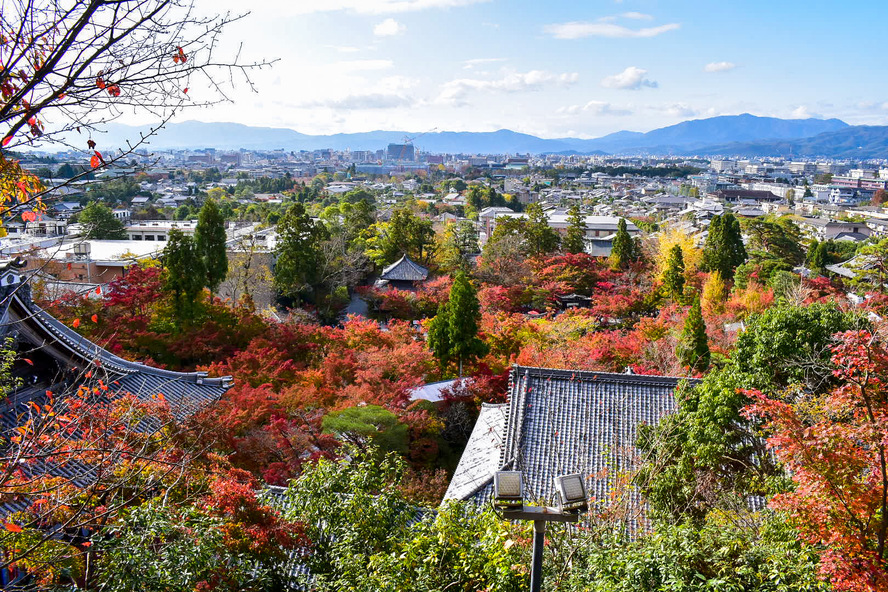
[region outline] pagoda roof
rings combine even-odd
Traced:
[[[425,281],[430,273],[428,269],[414,262],[405,254],[399,260],[385,268],[381,275],[381,280],[392,281]]]

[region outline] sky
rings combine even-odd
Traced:
[[[300,0],[195,0],[199,11],[252,11],[228,29],[220,56],[241,46],[244,59],[278,59],[272,66],[252,75],[255,92],[242,83],[231,95],[233,103],[183,112],[178,120],[227,121],[266,127],[286,127],[309,135],[399,129],[417,134],[433,131],[492,131],[504,128],[548,138],[565,137],[591,138],[622,130],[645,131],[691,119],[742,113],[787,118],[839,118],[851,124],[888,125],[888,84],[884,56],[884,24],[888,15],[888,4],[881,0],[850,0],[840,3],[822,0],[746,0],[742,2],[660,0]],[[197,100],[203,90],[196,84],[189,90]]]

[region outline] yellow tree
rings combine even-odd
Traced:
[[[696,247],[695,239],[678,229],[669,227],[665,229],[660,233],[655,257],[658,275],[662,275],[668,268],[670,253],[675,246],[681,247],[686,274],[691,275],[696,272],[702,262],[702,251]]]

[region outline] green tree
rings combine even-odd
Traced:
[[[613,240],[610,257],[611,261],[611,266],[615,269],[625,269],[630,263],[636,259],[635,244],[627,229],[627,224],[625,219],[621,218],[618,223],[618,227],[617,232]]]
[[[172,229],[169,234],[168,240],[163,252],[163,262],[165,271],[164,278],[165,290],[172,294],[176,317],[180,324],[193,319],[196,311],[197,298],[205,284],[206,273],[203,260],[192,237],[186,235],[177,229]]]
[[[682,365],[703,373],[709,366],[710,362],[710,353],[705,323],[702,316],[702,310],[699,296],[695,297],[681,333],[676,351],[678,358]]]
[[[528,254],[532,256],[539,256],[549,254],[554,252],[559,248],[560,238],[558,234],[549,224],[548,218],[541,205],[536,203],[528,205],[526,209],[525,236]]]
[[[428,263],[433,255],[435,234],[431,220],[422,219],[405,207],[394,212],[388,222],[381,223],[377,222],[370,231],[371,236],[366,241],[366,252],[368,257],[381,267],[394,262],[405,254],[415,261],[422,263]]]
[[[683,297],[685,281],[685,268],[682,249],[680,245],[676,245],[671,249],[667,262],[667,266],[662,277],[665,287],[674,301],[679,302]]]
[[[563,251],[570,253],[581,253],[585,252],[585,238],[587,230],[586,217],[580,210],[579,206],[575,205],[568,210],[568,225],[565,238],[562,244]]]
[[[206,272],[206,280],[205,284],[213,293],[227,276],[228,262],[226,246],[227,239],[224,219],[216,201],[212,199],[207,199],[200,211],[195,231],[196,246],[202,258]]]
[[[400,422],[395,414],[381,406],[373,405],[366,405],[329,413],[322,419],[322,426],[324,433],[334,434],[343,441],[354,445],[363,450],[371,446],[384,453],[391,452],[403,453],[407,452],[407,425]]]
[[[317,272],[321,258],[321,243],[329,238],[329,234],[323,224],[316,222],[310,217],[301,203],[295,203],[287,209],[277,226],[278,239],[275,253],[277,257],[274,270],[274,285],[282,295],[296,299],[304,292],[312,288],[317,280]]]
[[[84,235],[86,239],[109,240],[125,240],[127,236],[123,222],[114,217],[112,210],[103,203],[95,202],[90,202],[78,215],[77,220],[82,226],[84,230]]]
[[[861,320],[856,315],[842,312],[836,305],[813,304],[808,306],[778,306],[747,319],[746,328],[738,337],[736,348],[724,367],[712,369],[696,387],[683,389],[676,395],[677,411],[661,420],[656,427],[642,430],[638,443],[647,458],[638,480],[656,518],[669,521],[701,520],[711,508],[745,505],[749,495],[767,496],[787,485],[760,435],[758,425],[740,413],[750,401],[743,389],[758,389],[768,393],[775,393],[790,385],[799,385],[808,396],[826,392],[833,384],[831,349],[836,333],[860,327]]]
[[[481,313],[476,290],[464,273],[459,271],[455,276],[448,300],[439,306],[438,313],[430,322],[429,331],[429,345],[442,367],[453,361],[458,362],[459,375],[462,376],[464,363],[487,353],[487,346],[478,336]]]
[[[733,278],[736,267],[742,264],[748,257],[743,243],[739,221],[730,212],[713,218],[710,224],[703,252],[703,268],[707,271],[719,271],[724,280],[729,280]]]
[[[751,259],[760,264],[770,259],[783,264],[784,269],[789,269],[803,262],[805,258],[805,252],[801,245],[801,232],[797,225],[788,217],[781,217],[776,219],[754,219],[746,221],[746,231],[749,237],[751,253]]]
[[[335,462],[324,458],[305,466],[299,478],[290,481],[284,518],[305,524],[308,537],[312,542],[311,552],[306,554],[305,562],[313,580],[302,588],[326,592],[349,590],[369,592],[379,590],[429,592],[446,590],[467,592],[484,589],[499,592],[517,592],[528,589],[527,571],[514,566],[528,564],[527,552],[514,542],[518,536],[531,537],[528,525],[517,526],[500,519],[489,509],[478,509],[457,503],[448,504],[432,515],[411,504],[402,493],[402,481],[405,469],[404,461],[392,454],[381,458],[377,452],[350,449]]]
[[[451,222],[446,225],[441,235],[441,244],[438,250],[438,259],[443,269],[454,271],[458,270],[467,271],[470,265],[470,256],[478,253],[480,249],[478,242],[478,231],[472,222],[464,220],[456,222]]]

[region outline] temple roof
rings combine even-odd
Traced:
[[[428,276],[430,270],[414,262],[404,254],[399,260],[385,268],[380,276],[382,280],[393,281],[424,281]]]
[[[486,501],[492,494],[492,477],[497,470],[519,470],[523,472],[527,500],[551,503],[554,496],[554,477],[578,472],[585,476],[588,492],[594,500],[608,500],[620,486],[620,479],[639,466],[639,458],[635,444],[638,426],[643,423],[656,425],[662,416],[675,410],[674,392],[681,382],[696,383],[693,379],[514,366],[511,374],[508,404],[484,406],[444,499]]]

